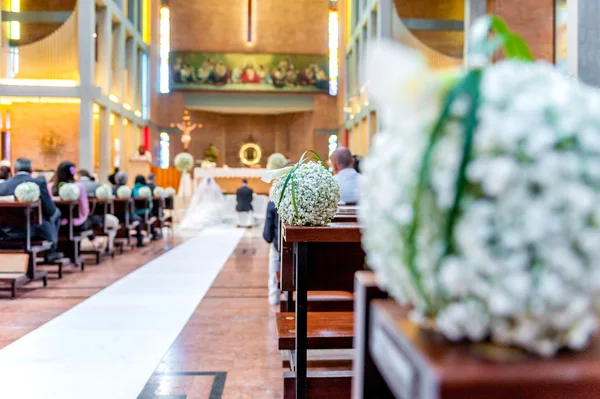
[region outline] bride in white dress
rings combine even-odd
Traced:
[[[221,225],[223,218],[225,202],[222,191],[218,184],[210,177],[205,177],[198,185],[194,193],[186,213],[181,222],[180,227],[183,230],[198,230],[210,226]]]

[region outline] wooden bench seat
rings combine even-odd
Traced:
[[[17,288],[32,280],[27,275],[29,264],[29,259],[30,255],[23,253],[24,254],[10,253],[0,253],[0,282],[9,284],[11,289],[11,298],[15,298]],[[44,287],[47,287],[47,276],[42,276]]]
[[[307,326],[306,349],[352,349],[354,332],[354,314],[351,312],[309,312],[307,316]],[[276,315],[276,319],[279,347],[280,350],[294,350],[296,342],[296,332],[295,313],[281,312]]]
[[[130,216],[134,211],[134,202],[132,198],[127,199],[113,198],[114,214],[121,222],[121,224],[115,239],[115,245],[119,247],[120,254],[123,254],[125,248],[134,248],[136,244],[134,236],[136,231],[132,232],[141,222],[131,220]]]
[[[352,371],[338,370],[330,371],[309,371],[306,376],[307,378],[305,397],[309,399],[315,398],[338,399],[348,399],[351,397],[352,381]],[[296,382],[295,373],[291,372],[284,372],[284,399],[289,399],[297,397],[296,392]],[[380,399],[376,397],[369,397],[365,399]]]
[[[348,312],[353,311],[354,303],[354,297],[353,293],[344,291],[308,291],[307,298],[307,308],[308,312]],[[287,296],[282,294],[280,302],[280,312],[286,312],[289,308],[287,302]],[[294,291],[291,308],[295,308],[295,301],[296,295]]]
[[[85,263],[80,251],[81,247],[81,241],[93,234],[92,230],[87,229],[83,230],[79,226],[75,226],[73,222],[75,218],[79,217],[79,201],[69,201],[54,199],[55,204],[62,214],[62,218],[67,220],[67,224],[60,227],[59,234],[58,250],[64,253],[65,255],[76,268],[80,268],[82,272],[85,268]],[[59,278],[62,278],[62,269],[68,265],[62,260],[50,263],[50,265],[58,266],[58,272]]]

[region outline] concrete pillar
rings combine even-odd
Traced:
[[[94,157],[93,118],[93,101],[95,78],[94,68],[95,64],[94,56],[95,52],[95,45],[93,36],[95,24],[95,4],[94,0],[80,0],[77,5],[78,9],[78,54],[80,81],[80,96],[81,100],[80,107],[79,140],[79,167],[84,169],[93,170]]]
[[[101,10],[98,16],[98,36],[97,40],[98,48],[98,78],[97,83],[101,88],[104,93],[110,93],[112,82],[112,21],[110,9],[106,8]]]
[[[125,101],[127,103],[132,107],[132,110],[140,109],[141,105],[137,103],[136,93],[138,74],[138,53],[137,44],[135,38],[131,38],[127,40],[126,49],[127,62],[126,63],[128,76],[127,83]]]
[[[124,80],[126,66],[125,61],[125,26],[121,23],[115,28],[113,55],[114,59],[113,75],[112,94],[118,97],[120,102],[124,102],[125,96],[125,78]]]
[[[103,107],[100,109],[99,130],[99,178],[101,183],[108,183],[108,177],[110,174],[112,169],[111,160],[111,153],[112,145],[111,134],[110,115],[111,113],[109,109]]]
[[[465,66],[469,64],[469,59],[468,55],[469,51],[468,40],[471,27],[474,22],[481,17],[485,16],[487,13],[487,0],[465,0],[464,32],[464,55],[463,60]]]
[[[120,159],[119,166],[121,170],[125,170],[126,166],[126,160],[131,157],[131,149],[127,147],[126,140],[124,121],[126,119],[122,117],[124,116],[119,116],[116,120],[117,135],[119,139],[120,145]]]

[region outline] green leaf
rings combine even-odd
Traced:
[[[483,17],[474,23],[477,28],[472,29],[478,36],[471,35],[469,38],[469,52],[470,56],[477,55],[483,56],[489,59],[501,48],[504,49],[506,57],[510,59],[517,59],[525,61],[534,61],[532,53],[523,38],[511,31],[505,21],[500,17],[496,15],[492,15]],[[483,30],[489,32],[493,32],[496,36],[482,35]]]

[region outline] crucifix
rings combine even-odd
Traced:
[[[181,122],[171,124],[171,127],[176,127],[182,132],[182,136],[181,141],[184,147],[184,151],[187,152],[189,144],[191,140],[191,133],[194,129],[199,128],[203,128],[203,125],[194,123],[192,124],[190,115],[188,110],[184,110],[184,114],[183,119]]]

